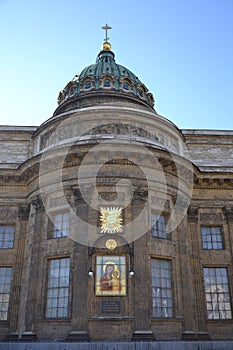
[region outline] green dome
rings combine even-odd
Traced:
[[[95,76],[97,84],[100,78],[105,75],[108,74],[115,78],[115,82],[116,80],[119,84],[119,78],[123,77],[124,78],[128,78],[135,84],[141,83],[139,79],[135,76],[136,75],[126,68],[118,64],[116,64],[114,57],[115,56],[113,52],[112,51],[102,50],[99,54],[97,58],[96,64],[91,65],[83,69],[78,76],[79,80],[81,80],[87,77],[91,76]]]
[[[154,102],[153,96],[135,74],[125,67],[116,63],[114,53],[110,50],[101,50],[97,58],[96,63],[86,67],[80,73],[76,74],[72,81],[69,82],[63,90],[59,93],[58,100],[59,106],[55,113],[58,114],[58,109],[61,113],[65,108],[60,108],[65,102],[66,106],[70,102],[85,96],[86,98],[100,92],[104,93],[105,96],[112,95],[124,98],[132,98],[136,101],[153,108]],[[78,109],[78,104],[75,105]]]

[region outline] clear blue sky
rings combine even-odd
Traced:
[[[94,63],[104,38],[104,32],[100,29],[106,22],[111,25],[110,39],[117,62],[132,70],[145,84],[154,95],[156,103],[155,108],[158,113],[173,121],[179,128],[200,129],[233,129],[233,0],[91,0],[36,0],[0,0],[0,41],[1,45],[0,66],[0,125],[39,125],[51,116],[57,105],[57,97],[59,92],[74,75],[87,65]]]

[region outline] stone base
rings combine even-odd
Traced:
[[[33,332],[25,332],[21,335],[20,340],[23,341],[27,342],[32,341],[37,341],[38,339],[37,334]]]
[[[83,331],[73,331],[69,332],[67,337],[66,340],[66,341],[73,342],[88,342],[90,341],[90,337],[88,333],[89,332]]]
[[[152,331],[150,330],[146,331],[148,330],[141,330],[139,331],[135,331],[132,336],[131,341],[155,341],[156,339]]]
[[[6,341],[14,341],[12,342],[17,341],[18,341],[19,337],[19,334],[17,333],[10,333],[6,335]]]
[[[207,332],[198,332],[197,335],[197,340],[200,341],[209,341],[210,339],[209,333]]]
[[[187,341],[206,341],[210,340],[210,336],[209,336],[208,332],[198,332],[197,334],[192,331],[186,331],[182,333],[182,340]]]
[[[196,341],[197,339],[197,338],[196,334],[192,331],[184,331],[182,334],[182,340],[187,341]]]

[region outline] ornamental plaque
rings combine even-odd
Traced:
[[[108,301],[102,301],[101,304],[101,312],[104,313],[120,313],[120,301],[117,301],[112,300]]]
[[[109,250],[113,250],[117,247],[117,243],[116,240],[112,239],[108,239],[105,244],[107,249]]]

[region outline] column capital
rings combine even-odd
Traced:
[[[198,207],[190,206],[189,205],[188,212],[188,222],[191,223],[197,223],[198,219]]]
[[[228,208],[226,207],[223,208],[223,212],[225,219],[228,221],[226,222],[230,222],[233,223],[233,207]]]

